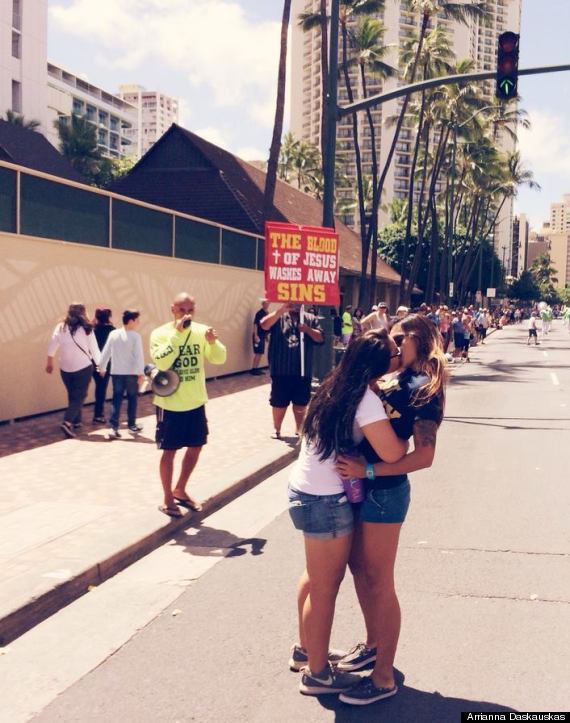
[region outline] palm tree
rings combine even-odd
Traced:
[[[59,134],[61,152],[78,172],[94,182],[100,169],[102,158],[97,142],[96,128],[86,117],[72,114],[70,118],[61,118],[53,122]]]
[[[283,126],[286,80],[287,48],[287,42],[292,0],[284,0],[281,28],[280,53],[279,63],[276,108],[273,133],[268,162],[264,195],[263,216],[265,221],[269,220],[272,211],[277,177],[277,171]]]
[[[40,121],[34,119],[30,120],[25,120],[24,116],[20,114],[16,113],[11,110],[7,110],[3,119],[7,122],[21,127],[32,131],[36,131],[41,125]]]

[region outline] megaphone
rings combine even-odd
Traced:
[[[179,375],[171,369],[164,371],[159,370],[155,365],[147,364],[144,368],[144,374],[150,381],[152,390],[157,396],[166,397],[172,395],[177,389],[180,383]]]

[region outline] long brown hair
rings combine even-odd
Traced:
[[[447,361],[443,349],[441,336],[436,326],[431,320],[420,314],[411,314],[395,324],[392,330],[392,334],[399,331],[415,339],[417,354],[417,370],[428,377],[428,381],[414,391],[411,401],[412,406],[423,406],[435,398],[439,398],[442,416],[445,403],[445,390],[448,379]]]
[[[63,321],[64,326],[67,326],[72,336],[74,336],[78,328],[82,327],[87,335],[91,333],[93,327],[86,314],[85,304],[74,302],[69,305],[66,317]]]
[[[303,434],[306,440],[315,444],[321,460],[328,458],[334,453],[346,453],[355,446],[352,438],[355,415],[369,382],[385,374],[389,370],[391,355],[387,332],[383,329],[368,331],[349,344],[339,365],[328,374],[319,387],[309,405],[303,428]]]

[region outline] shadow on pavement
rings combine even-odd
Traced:
[[[387,700],[365,706],[350,706],[343,703],[335,696],[325,696],[318,698],[319,703],[328,710],[335,711],[335,723],[398,723],[406,721],[417,723],[458,723],[461,719],[461,712],[492,713],[500,713],[515,712],[515,709],[499,704],[483,701],[477,701],[443,696],[437,692],[430,693],[409,687],[404,685],[404,675],[397,670],[396,680],[400,690],[396,696]]]
[[[498,422],[502,419],[504,421],[508,420],[526,422],[570,422],[570,419],[558,418],[498,418],[476,417],[446,417],[444,421],[448,422],[478,426],[483,426],[494,427],[509,430],[529,430],[568,431],[570,427],[555,427],[547,425],[541,426],[531,426],[494,423]]]
[[[186,553],[197,556],[236,557],[248,554],[248,547],[251,555],[261,555],[267,542],[265,538],[241,538],[228,531],[202,525],[193,527],[190,527],[185,531],[177,535],[174,539],[176,544],[183,547]]]

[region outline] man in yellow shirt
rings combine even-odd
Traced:
[[[174,299],[171,309],[174,320],[154,330],[150,338],[150,353],[155,366],[163,372],[171,368],[179,375],[180,383],[175,393],[165,397],[155,396],[154,403],[157,408],[157,422],[156,439],[158,448],[162,450],[160,465],[160,474],[164,495],[164,504],[158,508],[167,516],[178,517],[182,514],[178,505],[194,511],[201,511],[201,505],[186,494],[186,485],[199,457],[202,447],[207,441],[208,430],[205,408],[207,398],[204,363],[206,359],[213,364],[223,364],[226,360],[226,348],[219,340],[214,328],[193,321],[195,310],[195,299],[187,293],[181,293]],[[174,460],[177,450],[186,448],[176,486],[172,488]]]

